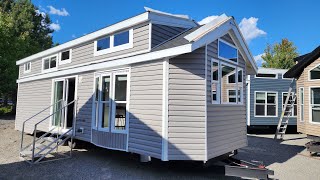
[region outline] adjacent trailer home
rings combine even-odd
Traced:
[[[247,95],[248,99],[247,104],[247,126],[250,128],[272,128],[277,126],[282,112],[284,108],[286,98],[288,94],[288,88],[291,83],[293,78],[286,78],[282,76],[288,71],[285,69],[263,68],[258,68],[258,74],[254,75],[249,75],[247,78]],[[297,123],[297,101],[295,101],[294,109],[292,107],[292,113],[290,113],[289,126],[295,127]],[[293,88],[295,91],[295,84]]]
[[[146,12],[60,45],[17,61],[20,71],[16,122],[16,129],[31,133],[36,130],[53,133],[59,128],[64,135],[72,134],[73,138],[89,142],[104,148],[136,153],[148,158],[153,157],[164,161],[173,160],[184,160],[207,161],[212,158],[222,155],[243,147],[247,146],[246,123],[246,75],[254,75],[257,71],[256,64],[233,17],[222,15],[202,26],[185,16],[168,14],[148,9]],[[34,142],[33,151],[41,149]],[[33,159],[42,153],[33,152]],[[21,150],[27,150],[23,144]],[[23,152],[21,156],[27,156]]]
[[[320,143],[320,46],[316,48],[316,49],[309,53],[301,56],[295,59],[297,64],[285,73],[283,77],[290,78],[296,78],[297,96],[298,103],[297,124],[297,131],[306,134],[312,139],[315,138]],[[320,147],[319,150],[320,153]]]

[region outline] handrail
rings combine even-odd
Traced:
[[[22,151],[23,145],[23,139],[24,135],[25,123],[38,115],[50,108],[60,102],[64,100],[62,99],[58,101],[53,104],[52,104],[39,112],[34,115],[23,122],[21,136],[21,140],[20,151]]]
[[[70,102],[64,106],[62,107],[58,110],[57,110],[51,114],[35,124],[34,127],[34,133],[32,150],[32,162],[34,162],[35,148],[36,137],[37,129],[37,125],[44,121],[48,118],[52,116],[58,112],[64,109],[70,105],[71,104],[75,103],[77,100],[78,99],[74,99],[74,100]]]

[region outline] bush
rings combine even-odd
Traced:
[[[11,114],[12,110],[12,107],[14,106],[3,106],[5,107],[0,107],[0,116],[3,115],[7,115]]]

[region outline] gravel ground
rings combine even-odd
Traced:
[[[44,163],[32,166],[20,160],[18,156],[19,152],[20,133],[14,130],[14,120],[0,120],[0,179],[102,179],[235,179],[237,178],[223,176],[223,168],[216,166],[212,166],[205,168],[199,164],[192,162],[164,162],[154,159],[149,163],[140,163],[138,155],[123,152],[115,151],[99,148],[89,144],[74,150],[72,158],[60,161]],[[288,179],[292,180],[297,179],[320,179],[320,159],[307,157],[308,154],[303,146],[307,141],[303,135],[287,135],[285,141],[274,141],[271,135],[249,135],[249,146],[239,150],[238,158],[249,161],[252,160],[262,160],[271,169],[275,171],[274,178],[281,179]],[[31,141],[31,136],[26,136],[27,140]]]

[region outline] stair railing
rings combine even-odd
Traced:
[[[76,102],[77,101],[76,99],[72,101],[65,105],[63,105],[64,103],[64,101],[59,102],[63,104],[62,105],[61,108],[55,111],[51,114],[35,124],[34,127],[34,133],[32,145],[32,163],[36,161],[34,161],[35,155],[34,157],[35,153],[35,145],[37,140],[36,139],[37,130],[37,126],[41,123],[46,120],[60,111],[64,110],[67,107],[72,104]],[[72,132],[69,129],[68,133]],[[60,122],[59,125],[61,124]],[[56,102],[55,104],[57,104]]]
[[[23,149],[24,135],[25,126],[26,122],[27,122],[37,116],[50,108],[58,103],[59,103],[64,100],[62,100],[62,99],[56,102],[57,103],[52,104],[44,109],[40,111],[34,115],[23,122],[21,134],[21,138],[20,151],[24,150]]]

